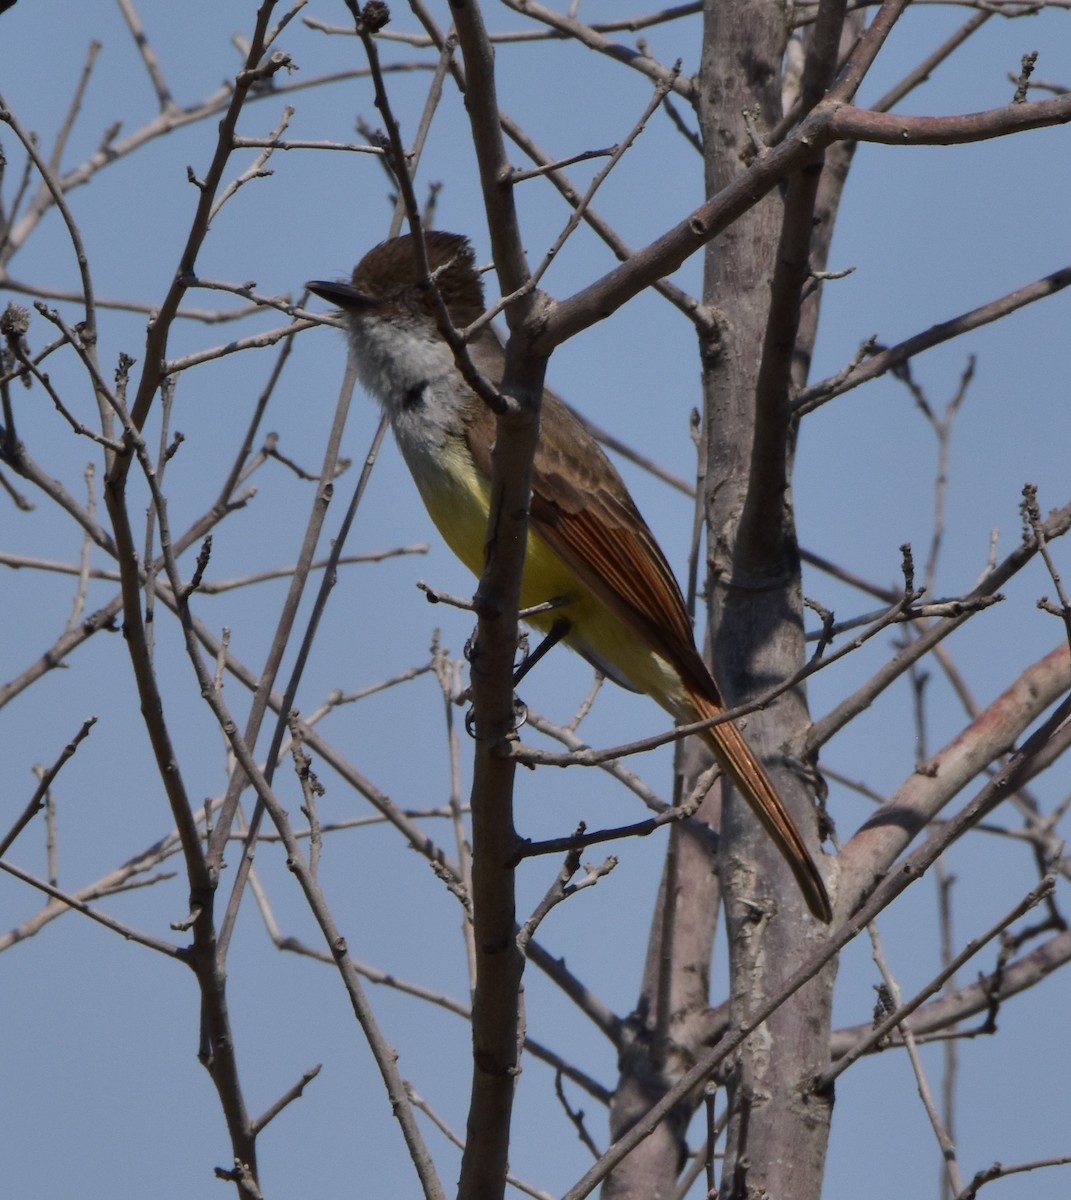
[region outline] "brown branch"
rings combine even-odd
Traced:
[[[24,443],[17,439],[12,443],[10,438],[8,444],[4,445],[0,456],[19,476],[35,486],[73,519],[97,545],[110,554],[116,553],[113,540],[106,530],[73,498],[60,481],[46,474],[27,452]]]
[[[873,111],[888,112],[917,87],[928,81],[934,70],[962,45],[995,14],[991,7],[986,7],[973,15],[932,52],[924,58],[898,83],[871,106]]]
[[[625,1023],[578,976],[568,969],[564,959],[554,957],[541,945],[533,940],[529,942],[526,950],[527,958],[543,971],[573,1002],[577,1007],[615,1047],[620,1048]]]
[[[919,1040],[938,1035],[970,1017],[990,1012],[995,1003],[1001,1003],[1036,986],[1045,978],[1071,961],[1071,932],[1064,930],[1033,951],[991,973],[981,976],[971,985],[957,988],[915,1011],[910,1023]],[[831,1040],[831,1055],[835,1063],[868,1035],[873,1027],[872,1022],[835,1031]],[[890,1038],[889,1046],[894,1047],[899,1043]],[[967,1030],[963,1036],[972,1036]]]
[[[596,766],[621,757],[645,752],[698,733],[729,720],[734,720],[765,708],[781,695],[795,688],[811,675],[850,654],[881,631],[896,623],[916,619],[915,594],[910,592],[876,618],[867,628],[849,642],[821,658],[814,658],[803,668],[750,701],[727,710],[716,718],[680,725],[673,730],[610,748],[595,750],[581,744],[569,754],[556,754],[523,745],[516,746],[512,752],[518,760],[527,764],[563,766],[575,765]],[[933,640],[937,641],[984,607],[957,600],[945,621],[933,631]],[[914,657],[899,656],[874,678],[884,687],[920,655],[913,650]],[[880,687],[872,681],[869,686]]]
[[[0,841],[0,858],[6,852],[24,828],[44,806],[48,791],[59,772],[65,764],[76,752],[80,743],[87,737],[97,718],[91,716],[82,725],[79,730],[48,769],[43,772],[33,795],[20,816],[16,820],[9,831]]]
[[[1015,682],[958,735],[910,777],[847,843],[840,853],[840,896],[858,898],[892,863],[919,831],[972,779],[990,763],[1011,751],[1020,735],[1052,703],[1071,688],[1071,655],[1065,643],[1023,672]],[[1067,731],[1053,739],[1061,748],[1067,741]],[[1017,773],[1026,774],[1021,764]]]
[[[177,107],[164,77],[162,69],[138,15],[130,0],[118,0],[119,6],[157,97],[161,113],[173,112]]]
[[[250,166],[221,190],[208,215],[209,225],[215,220],[223,206],[246,184],[254,179],[268,177],[274,173],[266,166],[274,151],[274,143],[280,140],[288,126],[295,109],[287,104],[277,125],[266,140],[266,144]],[[232,148],[237,148],[237,139],[232,139]]]
[[[148,934],[143,933],[124,923],[94,908],[79,898],[29,874],[13,864],[0,859],[0,870],[53,898],[62,906],[74,910],[131,941],[169,957],[189,963],[188,951]]]
[[[227,83],[197,103],[182,109],[160,114],[121,140],[116,140],[119,126],[113,126],[105,135],[98,149],[82,163],[61,177],[59,183],[64,193],[90,182],[99,171],[132,154],[148,143],[169,134],[177,129],[209,119],[228,108],[233,98],[233,84]],[[0,268],[22,246],[52,205],[51,195],[44,189],[17,224],[5,228],[0,217]],[[291,93],[369,77],[368,68],[356,68],[289,82],[273,83],[272,87],[255,90],[246,97],[246,103],[278,98]],[[381,65],[383,73],[407,73],[432,69],[426,62],[409,61]],[[28,162],[26,176],[16,192],[9,210],[13,220],[27,188],[32,165]]]
[[[916,1090],[941,1154],[943,1167],[947,1177],[948,1188],[958,1192],[962,1182],[957,1159],[955,1143],[940,1117],[918,1048],[918,1043],[910,1027],[901,1023],[898,1027],[916,1083]],[[888,964],[877,924],[872,924],[868,931],[872,944],[872,956],[883,980],[879,993],[882,1007],[902,1005],[902,994],[899,985]]]
[[[50,671],[62,665],[69,654],[95,633],[103,629],[115,631],[114,621],[122,609],[122,595],[116,595],[112,600],[85,619],[77,628],[66,630],[56,642],[19,675],[0,687],[0,709]]]
[[[827,401],[904,364],[921,352],[999,319],[1026,305],[1055,294],[1071,284],[1071,266],[1061,269],[986,304],[938,324],[891,347],[883,348],[850,368],[847,372],[810,386],[797,396],[791,407],[798,416],[813,411]]]
[[[735,539],[734,558],[746,572],[783,559],[782,543],[787,533],[783,517],[784,499],[788,487],[789,399],[793,366],[798,352],[798,337],[805,286],[811,277],[811,249],[823,164],[821,158],[788,178],[765,323],[762,350],[755,385],[755,411],[748,486]],[[844,0],[822,4],[809,46],[802,80],[801,105],[803,113],[811,111],[827,90],[835,70],[844,21]],[[887,9],[901,9],[907,0],[897,0],[882,6],[852,58],[864,56],[870,37],[880,28]]]
[[[529,277],[511,179],[512,173],[503,138],[494,73],[494,55],[478,5],[455,5],[454,19],[465,68],[466,105],[476,153],[484,204],[494,261],[503,295],[510,295],[520,290]],[[535,297],[523,294],[516,304],[507,310],[507,320],[512,331],[533,312]]]
[[[501,110],[499,116],[503,131],[525,154],[546,171],[546,177],[572,207],[579,207],[583,198],[581,193],[560,169],[556,169],[553,157],[542,150],[516,122]],[[669,281],[662,278],[652,285],[656,291],[663,295],[693,322],[705,329],[710,323],[710,316],[697,300]],[[632,257],[633,250],[598,212],[589,205],[584,213],[584,221],[611,249],[619,260],[624,262]],[[427,31],[432,44],[442,49],[446,41],[445,36],[432,19],[421,0],[411,0],[411,7]],[[464,72],[459,64],[452,62],[451,69],[456,84],[463,96],[466,91]]]
[[[149,326],[143,358],[144,367],[130,413],[134,428],[141,429],[163,378],[162,365],[166,359],[170,328],[187,287],[181,280],[195,274],[197,255],[208,232],[210,215],[231,153],[238,119],[247,98],[257,86],[269,80],[290,62],[287,56],[277,53],[263,60],[265,39],[275,0],[262,0],[257,15],[255,28],[244,64],[235,79],[229,104],[221,120],[214,153],[205,176],[199,183],[196,209],[172,283],[160,306],[157,317]],[[114,486],[129,467],[130,458],[117,461]]]
[[[593,23],[587,27],[597,33],[634,32],[702,12],[702,0],[690,2],[635,16]],[[488,34],[493,45],[502,44],[573,39],[573,34],[553,29],[506,31]],[[416,48],[437,44],[433,36],[424,37],[420,35],[383,29],[377,35],[380,40],[397,42]],[[327,34],[353,36],[353,27],[332,25],[313,17],[306,17],[303,22],[310,28]]]
[[[669,810],[673,807],[640,777],[617,759],[611,757],[595,764],[636,795],[641,802],[654,813],[660,814]],[[590,750],[590,745],[577,735],[574,729],[553,723],[538,713],[527,710],[527,725],[564,744],[571,755]],[[523,762],[523,751],[517,754]]]
[[[257,1135],[292,1102],[300,1098],[308,1084],[318,1076],[322,1068],[322,1064],[318,1064],[306,1070],[297,1082],[273,1103],[262,1115],[251,1122],[253,1133]]]
[[[54,175],[60,171],[64,152],[69,138],[81,108],[96,61],[102,46],[101,42],[94,40],[90,43],[80,77],[63,122],[56,138],[48,163],[50,172]]]
[[[389,822],[402,833],[411,847],[443,871],[460,880],[460,869],[447,858],[441,849],[415,821],[411,819],[368,779],[329,741],[303,721],[302,732],[306,745],[335,770],[348,786],[364,798]],[[221,646],[219,639],[192,613],[191,624],[200,643],[213,658],[222,652],[227,671],[251,692],[255,692],[260,682],[260,676]],[[282,694],[272,689],[268,697],[269,706],[277,715],[285,712]],[[173,595],[161,589],[161,599],[172,608],[177,608]]]
[[[408,1099],[419,1111],[423,1112],[434,1125],[457,1149],[464,1151],[466,1143],[427,1102],[415,1090],[407,1081],[406,1088]],[[537,1200],[555,1200],[552,1195],[527,1183],[515,1174],[507,1170],[503,1181],[518,1191]]]
[[[254,695],[243,738],[244,746],[255,747],[282,660],[295,626],[300,605],[333,491],[333,480],[355,382],[353,363],[346,368],[325,449],[319,482],[304,535],[297,564]],[[317,597],[278,711],[267,756],[266,781],[271,785],[289,717],[311,645],[336,574],[331,567],[322,575]],[[232,886],[220,928],[218,954],[225,958],[251,862],[262,813],[259,804],[250,821],[250,830]],[[242,771],[234,771],[208,850],[208,860],[215,871],[221,870],[225,846],[244,782]],[[365,489],[385,427],[381,422],[329,557],[334,562],[342,554],[348,532]],[[196,635],[188,605],[180,602],[178,612],[187,636],[187,649],[196,670],[199,658],[194,639]],[[176,599],[181,596],[171,583]]]
[[[968,604],[963,613],[953,616],[929,629],[900,651],[854,693],[843,700],[824,717],[813,723],[807,735],[805,751],[811,754],[866,707],[897,678],[973,615],[969,602],[980,597],[992,596],[1037,553],[1037,543],[1032,540],[1020,545],[999,564],[987,572],[978,584],[964,599]],[[1045,525],[1048,538],[1061,536],[1071,528],[1071,503],[1051,514]]]
[[[520,985],[524,962],[515,938],[515,868],[509,865],[516,839],[513,818],[514,761],[497,751],[513,736],[513,667],[522,570],[527,539],[527,519],[545,362],[510,337],[502,392],[519,400],[498,410],[496,449],[493,460],[485,566],[476,595],[479,620],[475,645],[478,662],[472,673],[476,744],[471,804],[473,854],[472,877],[473,924],[476,965],[473,1026],[472,1092],[458,1194],[461,1200],[492,1200],[503,1195],[509,1151],[509,1129],[522,1036]],[[466,100],[494,257],[503,294],[512,294],[525,283],[528,274],[498,112],[492,52],[478,5],[452,5],[458,40],[465,64]],[[521,295],[505,312],[511,330],[517,330],[536,310],[535,294]]]
[[[90,372],[101,417],[103,434],[110,439],[112,431],[111,415],[106,398],[106,388],[102,390],[99,384],[99,364],[96,354],[97,326],[93,286],[88,257],[79,228],[66,201],[61,184],[39,152],[35,138],[24,128],[0,95],[0,121],[10,126],[40,175],[51,201],[59,211],[76,258],[82,290],[83,318],[80,328],[78,341],[82,349],[83,359],[94,369]]]
[[[677,268],[691,255],[740,217],[785,178],[807,165],[835,141],[870,141],[895,145],[964,144],[1071,122],[1071,95],[1027,105],[1011,105],[966,116],[910,117],[866,112],[834,101],[822,101],[786,140],[755,159],[751,166],[699,208],[623,264],[564,301],[559,302],[547,316],[534,349],[543,354],[616,311],[622,304]]]
[[[528,288],[536,285],[582,220],[595,195],[603,183],[646,127],[648,121],[661,104],[671,86],[671,82],[657,84],[652,96],[640,117],[626,135],[609,153],[609,161],[594,177],[591,183],[574,208],[562,230],[545,253],[543,259],[524,286]],[[673,79],[679,75],[681,65],[678,60],[673,69]],[[512,179],[516,183],[516,174]]]
[[[114,621],[123,608],[123,597],[121,592],[88,617],[76,628],[66,630],[59,639],[19,676],[0,687],[0,708],[50,671],[63,665],[67,655],[100,630],[115,631]],[[174,545],[173,552],[177,557],[203,537],[231,512],[243,507],[246,499],[241,496],[229,503],[219,501],[190,527]],[[110,554],[115,555],[114,546],[109,537],[104,547]],[[158,571],[163,562],[159,558],[150,566],[153,571]],[[75,516],[82,512],[80,506],[75,505]],[[139,586],[143,577],[139,572]],[[44,569],[57,569],[50,566]]]
[[[974,1200],[978,1192],[985,1184],[1017,1174],[1026,1173],[1053,1166],[1066,1166],[1071,1164],[1071,1156],[1058,1156],[1050,1158],[1041,1159],[1010,1165],[998,1162],[987,1168],[976,1173],[968,1185],[954,1197],[954,1200]]]
[[[655,1103],[561,1199],[582,1200],[642,1141],[658,1127],[681,1100],[709,1078],[718,1065],[733,1056],[746,1039],[847,945],[885,908],[933,865],[943,851],[992,809],[1016,786],[1059,724],[1066,720],[1071,703],[1065,703],[1030,737],[1024,745],[962,811],[899,866],[895,873],[884,878],[858,910],[829,936],[780,987],[765,998],[745,1022],[731,1029],[715,1048],[701,1055],[693,1066]],[[837,904],[846,903],[847,897],[841,893]]]
[[[1002,934],[1011,924],[1053,893],[1055,880],[1052,876],[1048,876],[1007,914],[980,936],[970,940],[961,952],[949,960],[937,975],[908,1001],[900,1004],[880,1021],[872,1025],[849,1050],[837,1056],[835,1064],[822,1076],[818,1086],[829,1087],[839,1075],[861,1057],[875,1048],[895,1029],[900,1027],[965,964],[995,938]],[[908,1025],[912,1034],[920,1032],[914,1020]]]
[[[850,103],[900,16],[906,8],[909,0],[885,0],[867,27],[845,66],[828,93],[831,100]],[[821,2],[817,7],[816,26],[821,26],[828,5]]]
[[[601,865],[586,868],[586,875],[576,883],[570,882],[580,869],[580,846],[576,845],[568,850],[562,867],[546,892],[517,932],[517,944],[524,954],[536,930],[552,909],[580,891],[592,886],[612,871],[617,865],[619,860],[613,856],[608,857]],[[578,841],[583,839],[582,824],[578,834]]]
[[[172,832],[94,883],[67,894],[75,900],[84,903],[154,884],[174,877],[172,873],[165,872],[142,879],[135,878],[144,874],[181,850],[181,845],[176,830]],[[36,934],[53,920],[72,910],[67,904],[50,903],[7,933],[0,936],[0,952],[5,951]]]
[[[234,1037],[226,1001],[226,976],[216,959],[216,939],[213,915],[215,881],[202,845],[197,820],[186,789],[164,710],[163,697],[152,658],[148,630],[139,602],[141,575],[125,493],[127,471],[110,471],[104,491],[115,535],[117,559],[120,565],[126,644],[141,706],[142,716],[159,775],[181,840],[190,890],[190,915],[179,927],[193,929],[193,945],[186,953],[196,976],[202,998],[200,1059],[210,1074],[225,1116],[234,1159],[252,1179],[256,1177],[256,1144],[239,1078]],[[113,405],[123,425],[126,441],[133,453],[128,457],[141,463],[160,528],[160,541],[164,565],[173,582],[178,578],[167,519],[166,504],[144,442],[125,405],[125,372],[130,362],[123,357]],[[261,9],[260,20],[266,20],[271,6],[268,2]]]
[[[290,324],[271,330],[230,341],[224,344],[191,353],[180,358],[161,362],[159,371],[160,383],[167,376],[174,375],[206,362],[216,361],[232,354],[251,349],[263,349],[273,346],[299,332],[325,322],[319,319],[313,320],[314,313],[306,317],[293,320]]]
[[[15,293],[36,297],[40,299],[75,303],[81,300],[81,292],[26,283],[6,276],[3,281],[4,289]],[[197,321],[204,324],[218,324],[243,319],[258,311],[261,305],[253,304],[243,308],[228,311],[188,308],[181,308],[175,313],[176,319]],[[146,303],[95,296],[96,308],[150,315],[157,311],[157,305]],[[49,352],[66,343],[64,339],[51,344],[42,353]],[[11,373],[7,378],[17,377],[22,371]],[[40,362],[40,353],[34,360]],[[280,308],[286,302],[280,301]]]
[[[828,135],[834,140],[856,140],[889,145],[963,145],[1066,123],[1071,119],[1071,95],[1029,104],[1016,104],[969,114],[940,116],[909,116],[868,111],[850,106],[831,108],[829,116]]]
[[[177,607],[187,645],[187,652],[199,682],[201,692],[228,741],[242,771],[274,823],[286,847],[288,867],[296,877],[338,967],[356,1017],[378,1067],[408,1149],[429,1200],[445,1200],[443,1192],[408,1104],[393,1050],[386,1043],[367,1001],[354,965],[322,891],[292,831],[286,811],[275,797],[268,779],[260,769],[237,725],[214,684],[197,645],[197,636],[188,607],[188,591],[183,587],[173,555],[169,553],[166,506],[159,492],[142,440],[124,411],[124,426],[152,493],[158,515],[165,568],[173,596],[180,598]],[[221,1070],[234,1074],[234,1092],[226,1091],[218,1081],[222,1099],[242,1111],[228,1111],[228,1124],[234,1138],[238,1129],[244,1134],[244,1153],[235,1160],[254,1168],[255,1133],[236,1089],[236,1073],[232,1064],[233,1042],[221,1045],[218,1027],[227,1019],[222,999],[225,976],[223,957],[213,944],[209,962],[200,961],[199,978],[206,989],[209,978],[214,986],[205,996],[210,1018],[217,1026],[210,1062],[214,1079]],[[268,764],[272,769],[279,756],[274,745]],[[194,929],[203,922],[195,914]],[[300,677],[300,663],[292,682]],[[218,1009],[211,1008],[218,996]],[[218,825],[212,837],[220,835]]]
[[[563,14],[533,0],[502,0],[506,7],[547,25],[560,36],[569,38],[588,48],[630,67],[649,77],[657,84],[669,85],[682,96],[690,100],[694,98],[694,84],[690,77],[678,75],[640,50],[629,48],[602,36],[597,27],[583,23],[574,16]],[[673,15],[687,15],[688,6],[681,6]],[[638,28],[630,25],[625,28]]]
[[[413,982],[358,960],[354,960],[356,969],[362,977],[371,983],[388,988],[440,1008],[470,1023],[472,1014],[468,1006],[444,993]],[[595,998],[572,978],[560,963],[550,957],[544,949],[534,945],[529,947],[531,960],[546,969],[549,977],[557,983],[600,1028],[613,1029],[621,1024],[613,1014],[599,1005]],[[524,1050],[572,1081],[600,1103],[608,1106],[612,1098],[609,1090],[592,1077],[545,1045],[526,1036]],[[283,936],[274,925],[266,919],[273,943],[281,950],[310,958],[320,963],[333,966],[335,960],[329,952],[317,949],[293,937]],[[572,982],[573,986],[562,983],[563,978]]]
[[[615,840],[636,837],[647,837],[661,827],[690,819],[698,807],[697,800],[688,805],[670,806],[653,818],[627,825],[588,832],[583,822],[572,835],[535,841],[525,839],[518,848],[515,857],[518,862],[531,858],[565,851],[578,853],[583,848]]]

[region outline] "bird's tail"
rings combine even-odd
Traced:
[[[832,909],[824,881],[795,823],[759,761],[733,722],[725,722],[709,729],[702,736],[713,752],[717,761],[747,802],[792,870],[810,911],[827,925],[832,919]],[[720,715],[724,710],[708,698],[689,690],[689,698],[697,713],[696,720],[704,720]]]

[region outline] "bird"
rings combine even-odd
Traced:
[[[547,388],[542,397],[539,441],[535,452],[521,600],[524,610],[561,599],[565,603],[525,618],[538,630],[568,644],[603,675],[630,690],[648,694],[681,724],[717,718],[727,709],[720,689],[695,645],[691,622],[677,579],[621,477],[593,436],[560,398]],[[411,233],[386,240],[365,253],[347,282],[313,280],[305,287],[340,309],[359,380],[388,415],[398,447],[434,524],[452,551],[477,577],[482,573],[490,500],[491,460],[496,433],[495,415],[464,378],[437,323],[435,302]],[[787,861],[811,914],[828,924],[833,913],[824,880],[793,818],[737,725],[729,720],[699,734]],[[455,329],[465,329],[485,312],[484,292],[472,245],[463,235],[427,230],[422,235],[429,269]],[[505,348],[491,325],[485,323],[466,345],[471,362],[498,389],[505,373]]]

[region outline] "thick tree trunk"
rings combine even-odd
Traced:
[[[805,382],[817,326],[818,292],[799,308],[807,264],[823,270],[851,147],[836,147],[828,170],[801,183],[803,199],[793,210],[804,231],[814,221],[813,238],[783,235],[787,200],[779,192],[769,196],[715,241],[707,253],[703,300],[716,316],[715,331],[699,346],[703,370],[711,657],[730,704],[744,701],[797,670],[804,660],[801,579],[790,484],[796,426],[788,417],[789,388]],[[710,974],[719,904],[726,897],[730,932],[730,1021],[743,1022],[823,937],[782,860],[747,809],[716,786],[696,816],[722,832],[720,862],[713,840],[685,827],[674,832],[653,921],[643,986],[621,1053],[621,1077],[612,1108],[612,1134],[619,1137],[650,1107],[724,1028],[725,1014],[710,1010]],[[814,1094],[811,1082],[827,1063],[834,968],[830,968],[762,1026],[723,1073],[730,1111],[719,1190],[721,1198],[763,1195],[801,1200],[820,1197],[833,1097]],[[756,152],[752,134],[772,129],[781,118],[786,35],[783,6],[763,0],[718,0],[707,5],[697,111],[704,148],[706,196],[714,195],[739,175]],[[817,853],[817,840],[810,788],[795,759],[810,723],[802,687],[747,720],[747,734]],[[671,1197],[684,1161],[687,1127],[701,1096],[696,1094],[620,1165],[603,1192],[610,1199]],[[778,250],[797,259],[787,286],[779,276],[781,326],[769,328]],[[694,780],[707,763],[701,747],[692,747],[684,763],[685,780]]]
[[[704,300],[724,315],[720,342],[704,349],[711,627],[714,669],[731,705],[747,699],[794,672],[804,661],[801,583],[789,478],[795,428],[787,418],[787,374],[780,388],[759,390],[761,357],[775,342],[790,339],[797,356],[796,327],[768,331],[771,296],[785,207],[783,195],[774,192],[712,244],[707,255]],[[730,1117],[720,1191],[722,1198],[762,1195],[806,1200],[820,1195],[833,1097],[814,1095],[809,1083],[827,1062],[833,969],[818,978],[758,1029],[727,1072]],[[789,871],[749,812],[730,794],[723,808],[721,866],[730,930],[730,1020],[745,1022],[759,1001],[773,992],[823,935],[804,907]],[[707,190],[712,195],[737,175],[753,152],[745,112],[761,132],[771,129],[781,117],[781,68],[786,48],[784,10],[779,3],[749,1],[708,4],[701,75],[700,126],[706,151]],[[807,837],[816,837],[806,780],[786,763],[801,746],[809,718],[802,687],[748,719],[747,734]]]
[[[614,1140],[628,1131],[694,1063],[695,1054],[705,1043],[709,1027],[710,970],[720,903],[720,883],[716,872],[717,840],[712,831],[720,824],[720,788],[707,794],[692,823],[673,829],[650,934],[640,999],[625,1027],[620,1055],[620,1077],[611,1108],[611,1133]],[[604,1200],[667,1200],[675,1194],[686,1148],[687,1128],[699,1097],[694,1095],[628,1156],[602,1189]],[[682,752],[680,764],[685,795],[710,760],[706,748],[693,739]]]

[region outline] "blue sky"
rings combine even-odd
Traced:
[[[197,991],[184,969],[70,914],[6,954],[0,974],[0,1141],[10,1192],[27,1200],[141,1193],[192,1200],[220,1194],[211,1168],[229,1159],[216,1097],[197,1059]],[[855,273],[826,287],[813,379],[836,372],[871,333],[889,344],[1068,264],[1068,130],[1055,129],[975,147],[859,150],[828,265]],[[262,1170],[270,1197],[413,1194],[415,1184],[381,1088],[333,971],[273,949],[247,900],[230,965],[230,995],[249,1107],[260,1112],[316,1061],[323,1074],[261,1139]],[[1065,358],[1071,304],[1065,293],[918,359],[912,371],[941,411],[972,353],[977,371],[952,440],[946,538],[936,591],[963,593],[983,569],[994,529],[1001,557],[1018,542],[1021,485],[1036,482],[1043,511],[1066,502],[1071,419]],[[138,726],[137,703],[117,634],[101,634],[0,715],[11,814],[32,794],[32,764],[51,762],[88,714],[101,720],[57,785],[61,886],[82,887],[165,833],[171,823]],[[802,545],[884,585],[897,582],[901,542],[923,557],[931,535],[936,446],[904,388],[888,378],[848,394],[805,420],[794,485]],[[427,542],[428,554],[343,570],[298,702],[308,713],[332,687],[355,690],[424,660],[434,625],[457,657],[469,632],[468,616],[425,604],[415,580],[464,594],[472,583],[437,540],[393,447],[385,448],[349,546],[354,553]],[[217,218],[199,261],[200,274],[296,295],[305,279],[340,275],[387,230],[386,180],[368,156],[293,151],[272,157],[273,177],[248,184]],[[94,36],[104,45],[62,165],[79,164],[118,118],[126,135],[154,116],[155,100],[117,6],[24,0],[0,19],[0,94],[49,150]],[[687,479],[695,473],[687,413],[698,400],[698,370],[690,328],[656,297],[643,296],[554,355],[548,381],[594,420]],[[1066,1152],[1067,981],[1059,975],[1002,1010],[999,1036],[963,1044],[958,1135],[964,1171]],[[195,201],[185,170],[204,172],[216,132],[211,119],[150,144],[70,194],[101,295],[158,303],[172,277]],[[325,851],[324,882],[356,957],[464,999],[459,914],[428,870],[386,829],[338,834]],[[904,1058],[889,1055],[857,1065],[839,1083],[826,1196],[931,1194],[939,1164]],[[573,46],[512,45],[498,52],[502,104],[555,156],[615,142],[639,116],[650,94],[645,80]],[[654,843],[623,844],[617,872],[550,918],[540,934],[621,1014],[633,1005],[661,852]],[[405,807],[442,803],[448,763],[439,692],[428,678],[337,713],[327,730],[367,775]],[[167,470],[177,527],[207,507],[274,359],[263,352],[231,356],[181,380],[173,424],[187,440]],[[905,105],[907,112],[954,113],[1007,103],[1022,52],[1039,49],[1038,76],[1069,84],[1070,18],[1059,12],[1008,23],[997,18]],[[699,159],[656,118],[597,201],[633,245],[646,242],[701,201]],[[183,5],[142,4],[142,18],[180,106],[196,102],[236,71],[232,32],[250,29],[254,6],[189,0]],[[1008,587],[1005,605],[976,619],[950,646],[983,704],[1060,639],[1059,624],[1034,606],[1052,587],[1037,565]],[[457,1130],[464,1125],[467,1035],[457,1017],[371,989],[405,1074]],[[212,566],[219,579],[295,560],[313,495],[309,486],[272,463],[256,477],[257,497],[217,530]],[[267,421],[285,452],[313,471],[321,456],[345,359],[341,336],[318,329],[301,336]],[[957,883],[956,937],[961,943],[998,919],[1032,883],[1029,853],[978,833],[948,855]],[[907,687],[896,686],[824,752],[827,764],[884,792],[912,773],[915,751]],[[529,1063],[518,1102],[514,1169],[551,1193],[564,1190],[588,1164],[551,1095],[550,1073]],[[188,785],[196,797],[221,793],[228,762],[169,622],[159,622],[160,671]],[[462,105],[447,90],[419,179],[443,183],[437,222],[487,247]],[[0,643],[0,678],[9,680],[56,638],[71,608],[69,579],[3,570],[0,607],[19,634]],[[293,102],[292,138],[352,140],[355,116],[376,122],[369,82],[360,79],[258,101],[244,113],[241,132],[263,137]],[[637,817],[602,780],[572,772],[521,780],[524,833],[536,836]],[[534,969],[527,975],[528,1028],[610,1084],[615,1056]],[[204,598],[199,612],[249,665],[262,663],[285,583]],[[937,969],[932,880],[915,886],[881,924],[905,993]],[[39,392],[19,395],[20,434],[50,472],[79,497],[91,446],[72,437]],[[860,97],[873,100],[967,15],[961,7],[924,6],[901,23]],[[76,562],[80,538],[45,502],[24,516],[0,498],[0,551]],[[684,575],[691,503],[625,464],[624,474],[675,568]],[[11,265],[12,277],[70,289],[77,278],[69,242],[53,212]],[[607,689],[583,730],[593,744],[621,743],[665,724],[650,702]],[[290,83],[361,65],[355,42],[306,29],[298,19],[281,41],[299,68]],[[565,721],[590,683],[584,664],[559,654],[524,687],[530,706]],[[182,879],[106,902],[108,911],[164,938],[185,909]],[[844,955],[836,1007],[841,1025],[869,1020],[877,975],[862,941]],[[552,295],[566,296],[613,265],[608,253],[581,231],[544,280]],[[316,933],[277,851],[257,858],[281,926],[315,945]],[[811,682],[811,709],[820,716],[892,652],[890,637]],[[537,260],[567,215],[539,180],[520,191],[529,257]],[[144,317],[110,313],[102,326],[101,361],[143,352]],[[932,673],[929,748],[940,746],[963,722],[946,684]],[[993,1185],[1006,1200],[1065,1196],[1067,1175],[1049,1171]],[[808,572],[805,589],[844,618],[873,605],[825,576]],[[655,53],[695,69],[693,25],[647,31]],[[391,76],[391,95],[407,132],[415,127],[429,76]],[[235,326],[177,325],[171,353],[191,352],[236,337]],[[0,934],[37,910],[36,896],[0,877]],[[360,463],[376,422],[373,406],[356,398],[345,453]],[[88,421],[94,411],[80,373],[57,356],[49,370]],[[863,800],[835,787],[830,806],[845,837],[868,815]],[[28,870],[44,872],[43,833],[35,826],[10,852]],[[364,811],[326,771],[325,819]],[[543,893],[555,866],[543,862],[522,873],[522,912]],[[9,203],[22,161],[10,131],[0,127]],[[667,788],[666,753],[633,764],[657,789]],[[456,1176],[456,1154],[428,1130],[448,1190]],[[1050,805],[1065,791],[1058,768],[1036,791]],[[305,11],[341,24],[345,7],[320,0]],[[605,1124],[591,1099],[576,1096],[601,1141]],[[605,2],[582,7],[588,21],[621,9]],[[695,292],[700,265],[691,261],[677,278]],[[241,334],[279,324],[271,314],[246,322]],[[520,18],[492,9],[496,28],[518,28]],[[416,52],[384,46],[384,61],[417,58]],[[46,323],[35,315],[31,344],[47,341]],[[90,589],[90,608],[112,594],[103,582]],[[249,165],[255,150],[234,155],[232,174]],[[226,698],[242,711],[241,688],[230,682]]]

